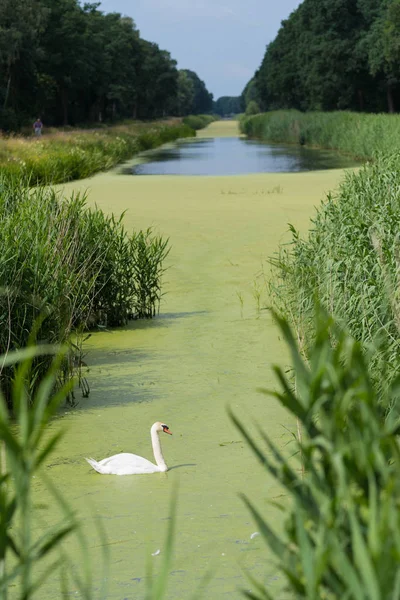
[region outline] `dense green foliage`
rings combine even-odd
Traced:
[[[303,0],[299,7],[284,21],[276,37],[268,46],[261,64],[254,77],[256,88],[256,98],[244,99],[243,111],[250,99],[262,102],[262,109],[296,108],[302,110],[339,110],[346,109],[372,112],[387,111],[392,112],[399,107],[400,95],[400,48],[399,44],[400,28],[400,0]],[[251,90],[245,88],[243,96],[247,97]],[[253,84],[249,82],[248,87],[252,88]]]
[[[149,231],[129,234],[123,227],[122,219],[104,215],[99,209],[87,209],[84,197],[74,196],[68,201],[62,199],[51,188],[24,188],[17,179],[15,185],[4,179],[0,184],[0,279],[2,283],[2,292],[0,296],[0,347],[2,353],[24,347],[38,319],[43,318],[37,334],[38,339],[51,344],[70,342],[73,331],[79,332],[97,325],[112,326],[123,324],[130,318],[152,317],[158,309],[161,296],[162,263],[168,252],[167,241]],[[0,378],[3,390],[9,400],[13,371],[3,367]],[[63,377],[68,380],[74,370],[74,349],[71,345],[71,359],[64,364]],[[48,364],[38,362],[33,372],[32,385],[36,385]]]
[[[147,119],[180,114],[180,76],[175,63],[168,52],[141,38],[133,20],[116,13],[106,14],[99,10],[100,3],[81,3],[77,0],[1,0],[0,5],[0,129],[16,130],[25,122],[32,122],[39,114],[46,125],[94,122],[124,117]],[[187,71],[193,82],[194,98],[189,112],[208,112],[212,107],[212,97],[194,72]]]
[[[400,373],[400,323],[399,286],[400,262],[398,226],[400,220],[399,153],[382,158],[354,173],[349,173],[336,194],[330,194],[316,213],[308,236],[303,240],[294,229],[292,244],[281,247],[279,255],[273,261],[276,268],[273,286],[273,296],[279,311],[290,319],[305,348],[311,345],[315,334],[314,325],[314,297],[341,322],[345,324],[352,336],[361,343],[367,353],[373,344],[375,349],[370,361],[373,378],[379,392]],[[384,378],[381,372],[386,364]]]
[[[59,183],[87,177],[101,170],[106,170],[144,150],[148,150],[170,141],[194,135],[193,129],[177,121],[146,124],[134,122],[92,130],[80,130],[68,132],[59,132],[43,136],[38,141],[21,137],[12,137],[0,141],[0,167],[2,175],[20,179],[21,183],[38,184]]]
[[[223,117],[228,116],[232,116],[241,113],[241,97],[227,96],[223,96],[214,101],[213,112]]]
[[[397,383],[378,398],[369,376],[370,365],[359,344],[321,314],[316,323],[314,342],[304,356],[295,340],[295,336],[284,320],[279,320],[281,332],[289,348],[296,381],[295,390],[282,369],[275,367],[281,390],[273,395],[297,418],[301,437],[295,441],[298,459],[287,458],[260,427],[257,442],[244,428],[239,420],[234,421],[264,468],[277,479],[290,499],[281,506],[286,516],[284,533],[279,535],[262,515],[263,509],[254,506],[248,498],[244,498],[257,524],[258,529],[274,554],[286,586],[285,597],[309,600],[400,600],[400,513],[399,509],[400,487],[400,456],[398,438],[400,427]],[[273,600],[269,586],[253,581],[253,591],[244,593],[245,597],[255,600]]]
[[[190,70],[179,70],[178,87],[178,97],[177,108],[174,114],[185,115],[207,113],[211,113],[213,108],[213,95],[209,93],[204,82],[200,79],[196,73]]]
[[[241,131],[251,137],[255,137],[274,142],[285,142],[334,149],[362,159],[371,159],[380,153],[388,154],[400,148],[400,117],[396,115],[355,113],[345,111],[304,113],[294,110],[274,111],[253,116],[241,117],[240,124]]]

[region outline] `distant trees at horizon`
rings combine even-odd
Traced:
[[[211,113],[213,108],[213,96],[207,89],[205,84],[194,71],[186,69],[179,70],[178,87],[178,114],[185,116],[191,114],[204,114]]]
[[[214,101],[213,112],[221,116],[227,116],[237,114],[241,112],[241,96],[223,96]]]

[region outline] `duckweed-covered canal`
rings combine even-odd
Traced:
[[[160,176],[134,177],[111,172],[65,186],[65,193],[89,189],[89,202],[115,214],[127,210],[125,221],[127,228],[153,228],[170,238],[171,248],[165,280],[165,296],[159,317],[152,321],[135,322],[121,329],[96,333],[88,341],[91,395],[51,427],[66,427],[66,434],[45,470],[84,523],[95,589],[99,590],[107,577],[109,600],[141,600],[145,595],[150,564],[156,574],[164,551],[172,491],[178,486],[178,501],[174,555],[168,583],[167,599],[188,599],[207,573],[213,574],[203,597],[210,599],[240,599],[240,588],[250,589],[244,571],[265,581],[278,599],[281,580],[260,536],[251,536],[257,529],[238,494],[244,491],[277,528],[280,524],[280,513],[267,502],[281,497],[281,490],[264,473],[226,415],[228,405],[253,432],[255,421],[282,447],[287,444],[295,424],[275,400],[258,393],[257,388],[275,386],[270,364],[286,362],[285,350],[266,310],[258,313],[255,286],[262,284],[266,258],[274,253],[285,235],[289,221],[304,232],[314,208],[328,190],[335,188],[344,174],[339,169],[295,174],[281,173],[210,177]],[[121,451],[133,452],[152,460],[149,427],[158,419],[168,424],[174,436],[160,435],[169,472],[125,477],[99,475],[83,460],[86,455],[98,460]],[[37,530],[48,527],[57,520],[57,511],[43,489],[36,487]],[[41,600],[60,598],[58,576],[54,575],[39,594]],[[213,124],[206,135],[235,134],[236,123]],[[81,557],[72,540],[64,546],[78,563]],[[106,549],[110,555],[108,576],[101,561]]]

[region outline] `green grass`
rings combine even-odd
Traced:
[[[240,119],[241,131],[250,137],[260,138],[272,142],[284,142],[337,150],[355,157],[365,159],[375,158],[380,153],[386,155],[400,149],[400,115],[354,113],[345,111],[341,112],[314,112],[304,113],[294,110],[274,111],[253,116],[245,116]]]
[[[303,239],[291,225],[292,241],[282,246],[271,260],[270,298],[276,311],[283,317],[277,319],[290,351],[294,378],[288,379],[280,367],[275,369],[282,390],[274,395],[297,419],[299,434],[295,440],[297,459],[287,460],[260,429],[263,445],[255,442],[239,422],[235,422],[262,464],[284,487],[291,502],[281,507],[287,517],[283,536],[278,536],[249,498],[245,500],[284,577],[287,597],[309,600],[400,600],[400,536],[399,503],[400,459],[398,441],[400,430],[399,392],[400,358],[400,117],[396,115],[371,115],[351,113],[300,113],[296,111],[278,111],[241,119],[243,133],[273,142],[285,142],[334,149],[371,161],[356,172],[347,172],[339,189],[326,197],[312,219],[309,232]],[[264,584],[251,580],[253,592],[244,594],[253,600],[271,600],[272,596]]]
[[[134,122],[90,131],[82,130],[44,134],[40,139],[13,137],[0,140],[0,173],[4,176],[18,178],[25,184],[31,185],[60,183],[88,177],[100,171],[107,170],[142,151],[151,149],[174,140],[195,135],[193,129],[176,119],[165,123],[138,123]]]

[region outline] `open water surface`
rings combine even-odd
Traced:
[[[355,160],[332,151],[306,148],[300,145],[269,144],[261,141],[235,137],[185,139],[161,148],[143,153],[130,164],[123,165],[122,172],[126,174],[141,175],[230,175],[260,173],[300,172],[331,169],[346,168],[356,165]]]

